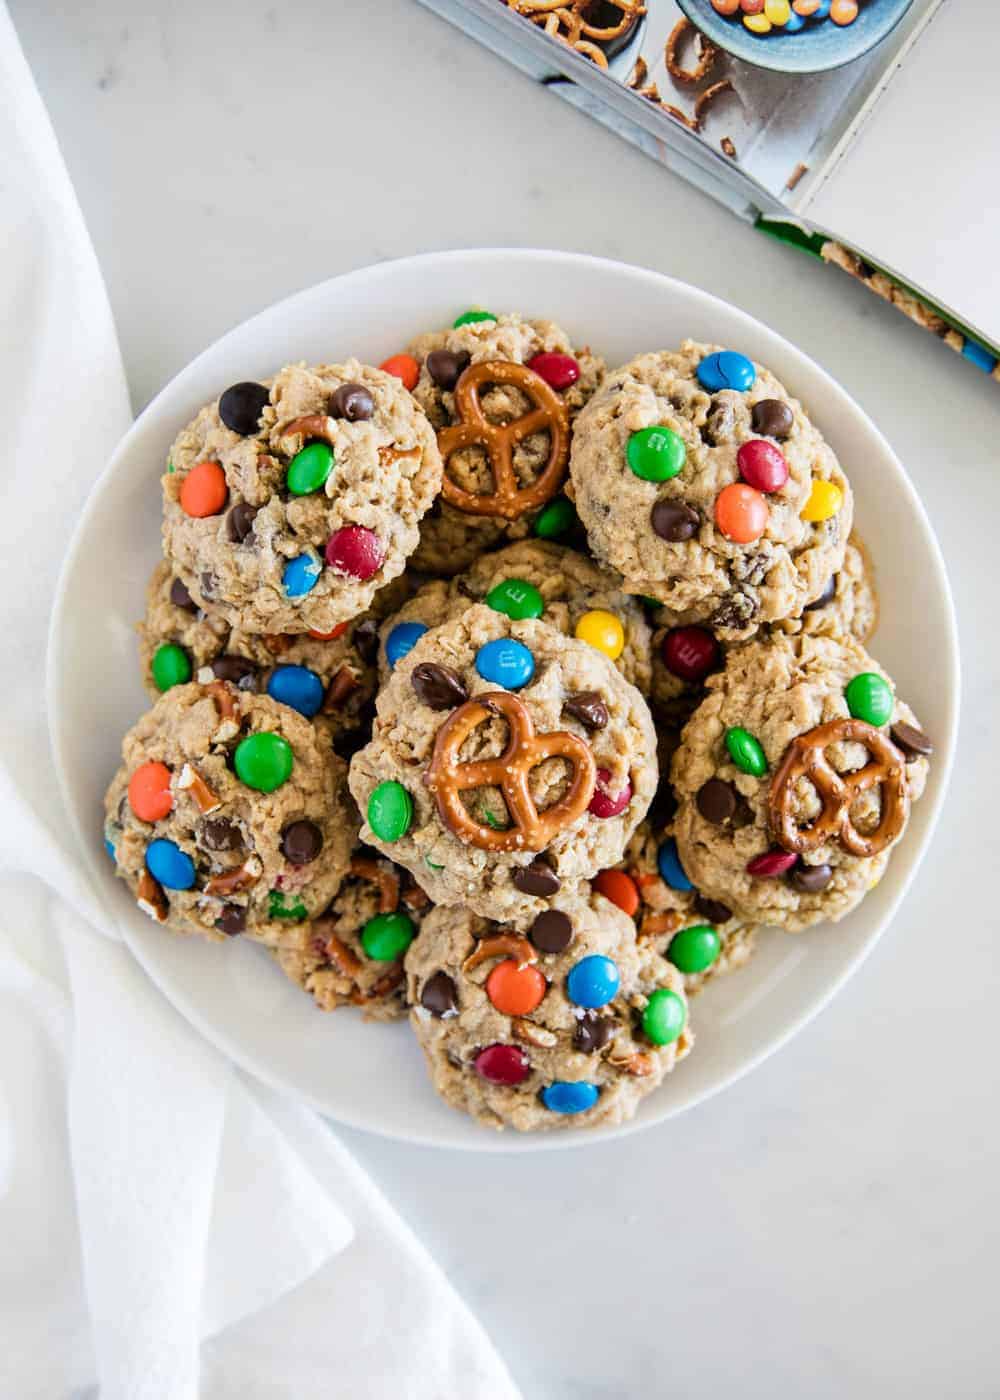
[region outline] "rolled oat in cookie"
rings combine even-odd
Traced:
[[[420,370],[413,393],[439,435],[446,462],[442,494],[423,521],[413,566],[433,575],[451,576],[468,567],[480,554],[506,540],[524,537],[542,525],[542,510],[559,494],[567,472],[569,427],[600,381],[605,364],[587,348],[575,349],[565,331],[548,320],[527,320],[516,314],[474,313],[476,320],[459,317],[454,327],[421,335],[407,348]],[[511,502],[501,499],[503,458],[509,458],[510,487],[519,493]],[[536,428],[522,436],[515,424],[529,415],[537,417]],[[487,425],[511,431],[491,443],[489,431],[482,431],[479,415]],[[502,367],[494,380],[481,367],[489,364]],[[459,429],[468,440],[457,441]]]
[[[360,1006],[364,1019],[391,1020],[405,1015],[403,958],[431,906],[429,899],[406,871],[372,849],[358,843],[353,850],[348,873],[327,910],[316,920],[297,929],[293,941],[287,940],[272,953],[287,976],[309,994],[322,1011],[331,1011],[343,1006]]]
[[[742,918],[794,931],[847,914],[882,877],[894,844],[903,837],[911,805],[923,793],[932,745],[907,706],[896,696],[888,676],[856,641],[808,635],[775,634],[729,649],[725,670],[709,678],[706,696],[685,727],[670,772],[678,802],[675,824],[677,861],[682,875],[708,898],[721,900]]]
[[[650,629],[639,601],[621,591],[617,578],[577,551],[548,541],[526,539],[481,557],[454,581],[430,580],[381,627],[380,670],[383,684],[396,660],[421,636],[420,627],[428,628],[461,613],[473,603],[483,603],[515,619],[540,618],[567,636],[574,636],[600,649],[643,694],[648,693],[651,678]]]
[[[194,602],[223,616],[229,623],[255,633],[327,631],[369,609],[379,590],[399,576],[417,544],[420,522],[441,487],[441,462],[434,433],[421,409],[396,377],[352,360],[342,365],[288,366],[266,383],[233,385],[202,410],[174,441],[162,483],[164,497],[163,550]]]
[[[645,701],[599,650],[535,619],[516,620],[483,605],[472,605],[463,614],[427,631],[399,661],[377,699],[372,741],[351,760],[350,788],[365,819],[361,837],[410,870],[435,903],[458,904],[499,917],[538,911],[557,887],[572,884],[617,861],[650,802],[656,783],[656,737]]]
[[[377,629],[385,607],[399,606],[407,594],[402,576],[379,592],[370,610],[326,632],[257,634],[230,626],[221,615],[201,609],[165,560],[154,571],[148,586],[146,616],[138,628],[143,684],[154,699],[170,687],[193,679],[203,683],[219,678],[244,691],[267,694],[312,720],[334,742],[364,725],[377,685]]]
[[[105,839],[117,870],[144,911],[173,931],[218,939],[242,934],[275,947],[295,937],[295,925],[323,913],[334,896],[348,867],[351,840],[345,784],[346,766],[315,727],[289,707],[218,680],[173,686],[123,739],[123,761],[106,794]]]
[[[682,976],[651,949],[637,946],[631,921],[600,895],[581,891],[561,896],[533,920],[502,924],[458,908],[432,910],[406,956],[407,998],[411,1005],[411,1024],[423,1050],[434,1087],[449,1104],[488,1126],[522,1131],[617,1124],[632,1118],[638,1105],[690,1051],[692,1043]]]
[[[762,625],[802,614],[841,566],[854,512],[851,488],[834,454],[803,409],[769,371],[736,352],[686,341],[678,351],[643,354],[608,376],[577,419],[572,446],[570,491],[596,558],[622,574],[626,590],[659,600],[678,623],[706,624],[725,640],[748,638]]]

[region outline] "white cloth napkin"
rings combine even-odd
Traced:
[[[163,1400],[405,1396],[503,1400],[518,1394],[485,1335],[433,1261],[321,1120],[237,1072],[166,1003],[115,936],[77,859],[50,759],[43,700],[45,636],[60,560],[83,499],[131,417],[123,371],[102,279],[50,125],[0,0],[0,382],[3,394],[0,478],[5,529],[0,561],[4,705],[0,708],[0,1289],[0,1396],[26,1400],[99,1393],[102,1400]]]

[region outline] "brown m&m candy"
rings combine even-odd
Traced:
[[[699,528],[700,518],[698,512],[681,501],[671,500],[659,500],[653,507],[651,513],[651,524],[656,535],[668,542],[682,542],[691,538]]]
[[[779,399],[768,398],[757,401],[753,406],[751,419],[754,432],[780,440],[787,438],[794,424],[794,416],[788,404]]]

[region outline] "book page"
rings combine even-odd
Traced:
[[[1000,145],[996,114],[997,67],[1000,54],[1000,5],[993,0],[945,0],[913,45],[876,106],[844,154],[798,208],[803,216],[921,289],[994,345],[1000,344],[1000,277],[996,269],[1000,244]]]

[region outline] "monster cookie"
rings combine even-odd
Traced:
[[[767,370],[736,352],[685,341],[679,351],[642,354],[611,375],[579,415],[573,439],[570,488],[596,558],[624,576],[626,590],[659,600],[682,623],[706,623],[726,641],[750,636],[763,624],[801,615],[841,566],[854,512],[850,487],[833,453],[800,406]]]
[[[640,948],[650,947],[683,973],[686,995],[695,995],[709,981],[746,965],[755,949],[756,926],[738,919],[726,903],[700,895],[679,869],[671,826],[658,832],[649,819],[638,827],[619,866],[599,873],[592,883],[593,889],[608,898],[633,919]]]
[[[351,760],[350,789],[366,819],[361,836],[408,868],[436,904],[459,904],[500,917],[537,911],[559,886],[589,877],[620,859],[629,838],[647,809],[656,785],[656,738],[646,704],[602,652],[535,619],[517,620],[483,605],[473,605],[461,615],[425,633],[397,664],[377,699],[372,741]]]
[[[740,917],[797,931],[826,918],[837,920],[850,911],[881,878],[893,847],[905,829],[911,803],[920,796],[926,780],[931,743],[877,664],[854,640],[776,634],[729,650],[724,671],[708,679],[707,695],[686,726],[671,769],[678,805],[671,869],[709,898],[721,900]]]
[[[405,1014],[403,957],[431,903],[407,872],[376,852],[359,844],[354,850],[346,878],[325,913],[312,923],[298,926],[292,939],[285,939],[273,954],[287,976],[311,995],[318,1008],[328,1012],[345,1005],[360,1006],[365,1019],[390,1020]]]
[[[267,385],[246,383],[231,386],[176,438],[164,478],[163,549],[195,604],[222,614],[231,625],[255,633],[328,631],[369,608],[378,590],[401,573],[418,540],[418,525],[441,486],[441,462],[433,431],[421,409],[394,376],[350,360],[346,365],[286,366]]]
[[[494,1128],[536,1129],[621,1123],[632,1116],[640,1102],[692,1048],[682,978],[675,968],[648,949],[639,951],[630,919],[598,895],[582,892],[559,898],[552,907],[516,929],[457,908],[432,910],[406,956],[407,998],[412,1005],[411,1023],[425,1055],[434,1086],[447,1102]]]
[[[601,650],[642,693],[648,693],[651,677],[650,630],[640,602],[621,591],[614,576],[578,552],[550,542],[528,539],[481,557],[464,574],[447,584],[440,580],[429,581],[381,629],[380,669],[384,680],[392,666],[415,642],[422,631],[464,611],[473,602],[482,602],[514,619],[540,618],[567,636],[573,636]]]
[[[704,695],[704,681],[710,673],[722,666],[727,644],[719,640],[708,626],[682,625],[667,610],[660,610],[655,619],[659,625],[653,637],[651,698],[659,713],[681,724]],[[850,638],[864,645],[876,629],[878,614],[878,602],[873,569],[867,549],[855,530],[846,544],[843,565],[827,582],[818,598],[807,606],[799,617],[775,622],[772,627],[783,632]]]
[[[123,763],[107,791],[105,840],[117,870],[145,912],[174,931],[218,938],[242,934],[278,946],[297,922],[315,917],[328,907],[347,869],[351,842],[344,783],[346,768],[309,722],[288,707],[216,680],[207,685],[191,684],[173,686],[124,738]]]
[[[228,681],[243,690],[265,693],[318,723],[333,740],[360,727],[377,685],[376,657],[380,608],[405,598],[404,580],[397,579],[378,594],[372,609],[349,622],[341,622],[329,632],[257,634],[230,627],[220,614],[199,608],[166,560],[157,565],[148,587],[146,617],[138,628],[144,685],[153,696],[193,678],[204,684],[214,678]]]
[[[440,500],[423,521],[413,566],[431,574],[452,576],[505,538],[518,538],[532,532],[549,539],[568,533],[575,519],[574,512],[559,494],[566,475],[571,421],[599,384],[604,364],[587,349],[574,350],[564,331],[552,322],[479,311],[462,313],[450,329],[423,334],[410,344],[407,355],[394,357],[397,371],[410,377],[414,395],[436,429],[445,469]]]

